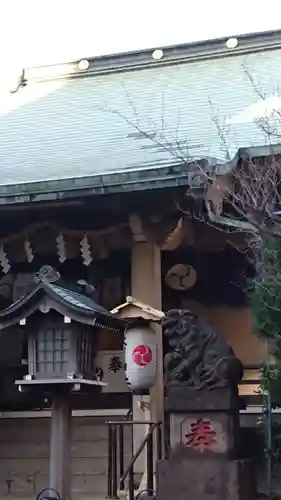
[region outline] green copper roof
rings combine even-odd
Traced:
[[[273,96],[281,69],[281,50],[277,49],[243,55],[225,56],[206,60],[188,61],[127,71],[93,75],[82,78],[66,78],[45,82],[30,82],[15,94],[0,95],[0,197],[15,197],[15,201],[35,198],[39,195],[61,191],[76,192],[84,188],[100,193],[113,189],[120,191],[143,188],[145,183],[170,182],[187,182],[186,173],[182,159],[188,156],[219,158],[222,162],[235,156],[239,148],[267,145],[267,139],[255,122],[255,117],[261,108],[260,98],[246,76],[243,67],[246,63],[259,88]],[[225,137],[218,131],[218,121]]]

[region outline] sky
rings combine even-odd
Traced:
[[[94,56],[196,41],[253,32],[281,29],[281,0],[268,0],[259,3],[255,0],[188,0],[142,0],[138,1],[130,0],[0,0],[0,50],[2,71],[10,67],[19,68],[64,62]]]

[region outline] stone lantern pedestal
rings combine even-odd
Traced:
[[[184,384],[170,386],[166,400],[166,410],[169,414],[170,450],[169,458],[157,463],[157,497],[161,500],[179,500],[188,498],[194,500],[251,500],[255,498],[255,484],[252,464],[250,460],[240,460],[238,451],[239,447],[239,412],[237,391],[229,388],[220,388],[197,390]]]

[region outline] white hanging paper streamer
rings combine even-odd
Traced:
[[[27,260],[30,264],[33,260],[34,258],[34,256],[31,245],[30,241],[27,239],[26,238],[24,245],[26,255],[27,259]]]
[[[66,252],[66,246],[63,234],[61,232],[56,239],[57,247],[59,262],[63,263],[67,259]]]
[[[2,244],[0,247],[0,264],[2,268],[4,273],[7,274],[9,271],[11,267],[9,263],[9,260],[5,251],[4,252],[4,247]]]
[[[92,261],[93,260],[91,254],[90,247],[87,235],[85,234],[83,238],[80,243],[81,250],[81,254],[83,259],[83,264],[86,266],[88,266]]]

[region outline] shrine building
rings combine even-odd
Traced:
[[[33,331],[39,332],[37,368],[44,357],[46,373],[54,375],[58,365],[75,388],[78,383],[64,363],[62,343],[67,341],[67,325],[79,324],[86,332],[92,328],[96,340],[80,350],[94,357],[97,388],[77,391],[71,399],[72,423],[71,450],[71,489],[72,499],[106,495],[108,480],[108,420],[164,421],[163,402],[164,387],[163,356],[167,347],[162,335],[161,316],[167,309],[186,308],[198,314],[224,336],[244,365],[244,379],[239,389],[246,403],[240,419],[247,425],[256,425],[256,415],[251,416],[251,408],[261,409],[258,374],[266,349],[253,330],[251,312],[247,299],[247,283],[255,276],[255,265],[245,257],[247,227],[236,232],[229,229],[230,213],[225,205],[219,215],[211,209],[212,193],[205,188],[209,170],[222,182],[246,153],[258,163],[270,153],[265,136],[255,121],[259,99],[243,68],[246,61],[253,75],[269,96],[273,91],[281,62],[281,31],[239,36],[235,48],[227,48],[227,38],[163,48],[159,59],[152,50],[105,56],[53,66],[23,69],[0,103],[0,399],[0,498],[35,498],[38,492],[49,485],[50,458],[51,404],[46,390],[25,390],[32,381],[28,338]],[[154,384],[149,393],[135,394],[125,380],[124,341],[126,322],[139,315],[154,332],[157,351],[157,361]],[[146,425],[124,426],[124,468],[144,439]],[[46,265],[59,275],[59,281],[38,282],[38,274]],[[136,479],[141,483],[146,461],[139,458],[135,465]],[[51,307],[60,327],[59,335],[53,323],[45,325]],[[222,141],[217,124],[227,124],[228,141]],[[85,360],[76,373],[90,370]],[[52,340],[41,329],[53,332]],[[49,309],[43,311],[46,297]]]

